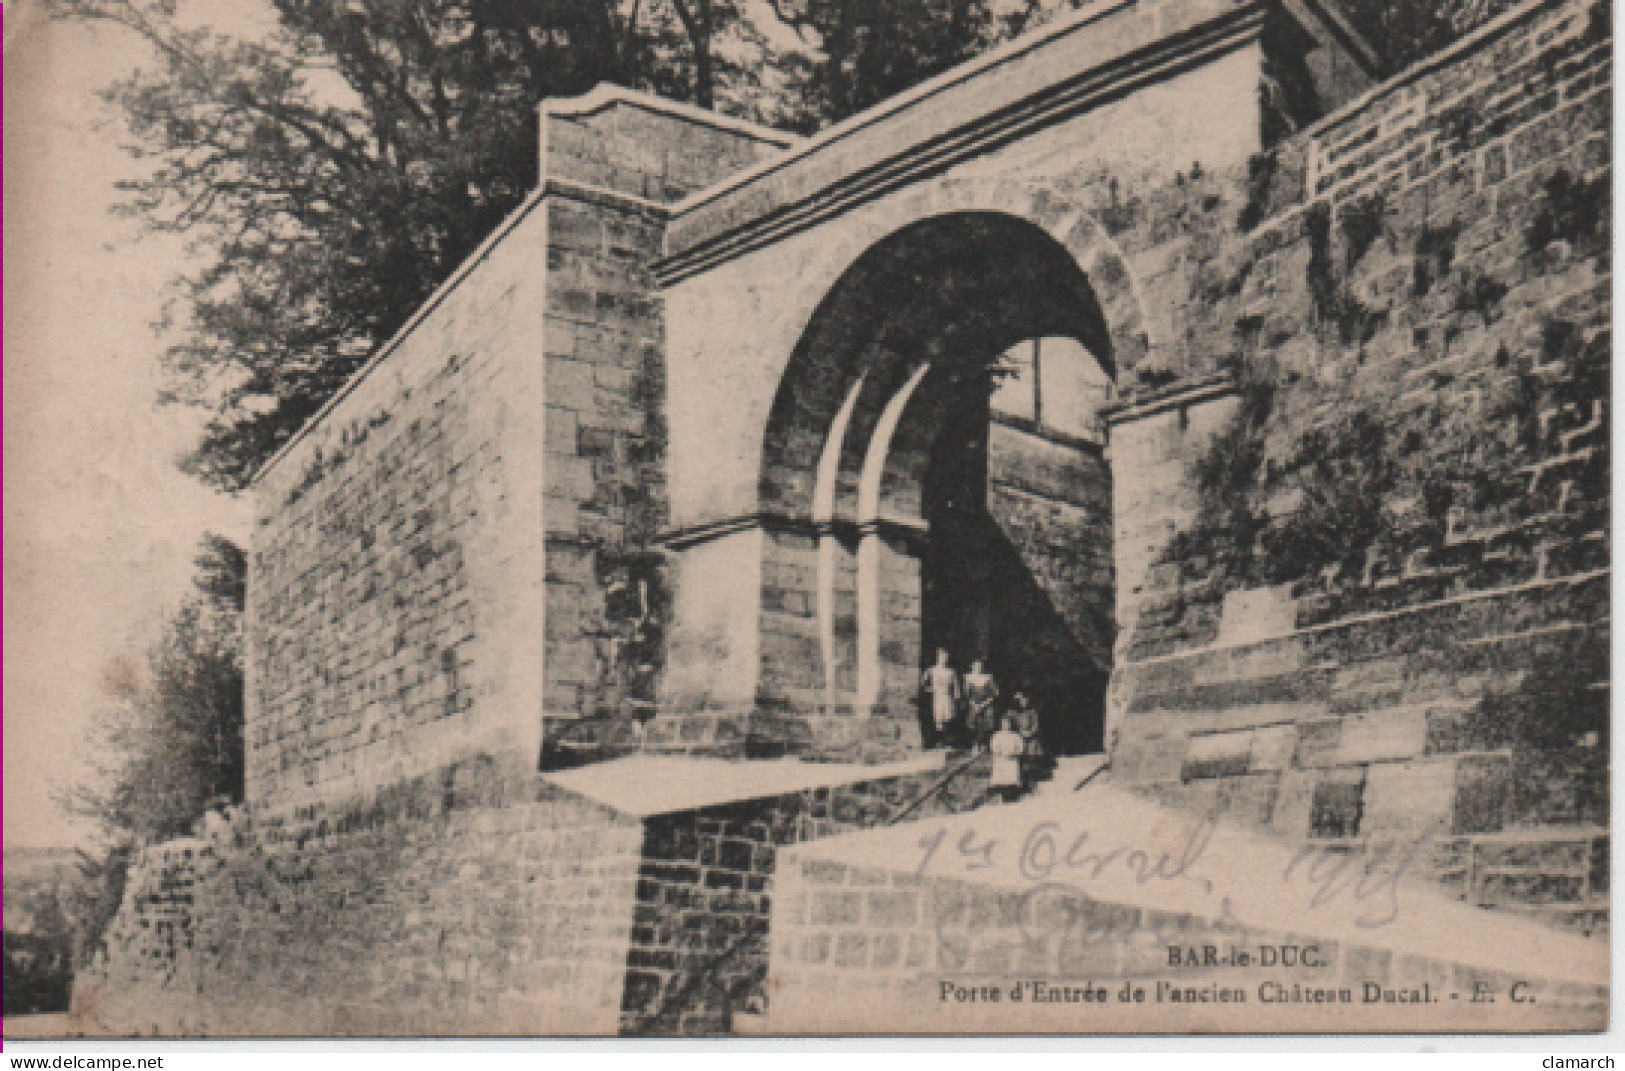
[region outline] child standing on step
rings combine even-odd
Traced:
[[[1044,748],[1039,735],[1039,721],[1038,714],[1025,692],[1018,691],[1014,694],[1012,707],[1008,713],[1013,720],[1015,729],[1023,739],[1024,749],[1021,761],[1025,781],[1035,781],[1044,764]]]
[[[989,749],[993,757],[993,762],[989,785],[990,792],[1000,798],[1002,802],[1011,802],[1019,796],[1023,787],[1023,775],[1021,758],[1025,750],[1025,743],[1021,735],[1015,730],[1013,719],[1005,715],[1000,731],[994,734],[989,744]]]

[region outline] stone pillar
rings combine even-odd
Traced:
[[[823,708],[828,713],[840,714],[854,710],[857,685],[857,555],[833,524],[824,523],[818,529],[818,578],[817,605],[819,621],[820,653],[825,693]]]
[[[825,679],[821,659],[816,610],[818,566],[818,542],[815,530],[803,524],[773,524],[764,530],[759,619],[761,633],[758,703],[770,712],[801,715],[819,710],[824,700]]]
[[[1150,574],[1152,564],[1169,545],[1175,534],[1192,521],[1196,504],[1188,480],[1189,465],[1234,414],[1239,401],[1227,376],[1177,387],[1116,410],[1109,416],[1113,498],[1113,542],[1115,555],[1117,632],[1113,662],[1113,682],[1107,697],[1105,744],[1110,751],[1125,713],[1126,696],[1119,684],[1143,597],[1165,579]]]
[[[714,698],[737,701],[739,662],[753,662],[754,631],[748,641],[730,631],[741,618],[725,603],[741,571],[731,567],[733,544],[702,540],[678,588],[653,543],[668,523],[666,476],[664,309],[650,266],[662,255],[669,204],[783,150],[795,137],[698,109],[606,85],[578,99],[545,101],[542,108],[541,197],[547,228],[543,395],[545,422],[546,637],[544,714],[561,718],[624,713],[657,697],[693,693],[690,667],[678,666],[676,687],[659,683],[669,651],[703,659],[723,651]],[[667,636],[675,613],[695,614],[682,638]],[[720,633],[711,632],[711,602],[723,599]]]
[[[877,522],[862,526],[858,559],[858,642],[859,667],[858,712],[893,716],[912,710],[917,696],[921,662],[920,639],[921,564],[916,543],[924,538],[924,525],[915,528],[895,522]]]
[[[867,714],[880,701],[881,689],[879,652],[881,563],[883,548],[878,530],[871,525],[861,529],[857,557],[857,636],[858,646],[856,710]]]

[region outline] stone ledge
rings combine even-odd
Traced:
[[[820,763],[792,759],[735,761],[697,757],[638,755],[541,775],[545,782],[628,815],[642,817],[698,810],[721,805],[914,775],[939,770],[944,766],[944,753],[936,752],[913,759],[884,764]]]

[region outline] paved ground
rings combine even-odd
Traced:
[[[699,757],[639,755],[543,775],[544,780],[630,815],[643,816],[691,810],[737,801],[770,797],[808,790],[884,779],[937,769],[944,765],[944,753],[934,752],[915,758],[883,765],[805,762],[797,759],[760,760],[744,762]]]
[[[3,1035],[6,1040],[56,1039],[83,1036],[75,1031],[68,1014],[45,1014],[7,1017],[3,1022]]]

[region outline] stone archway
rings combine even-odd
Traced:
[[[759,322],[760,341],[769,351],[788,350],[804,336],[826,296],[866,253],[921,221],[959,213],[983,213],[1021,220],[1047,235],[1088,279],[1110,340],[1115,375],[1120,378],[1142,363],[1150,351],[1163,348],[1172,341],[1155,335],[1156,323],[1147,318],[1127,257],[1091,210],[1067,193],[1047,183],[1016,177],[947,177],[900,191],[838,220],[786,241],[808,243],[812,248],[794,251],[794,277],[772,285],[771,311]]]
[[[1060,335],[1113,376],[1148,349],[1125,269],[1090,218],[1027,190],[1022,206],[1049,226],[1004,211],[956,210],[923,217],[886,235],[855,258],[810,314],[780,382],[762,440],[759,518],[763,527],[759,703],[818,722],[816,736],[832,746],[857,740],[905,745],[919,740],[915,699],[921,663],[939,642],[963,665],[978,657],[1050,711],[1050,739],[1065,750],[1098,749],[1112,638],[1110,478],[1101,443],[1081,442],[1032,422],[993,420],[988,403],[1001,354],[1023,340]],[[1010,193],[975,184],[936,188],[950,203],[1011,202]]]

